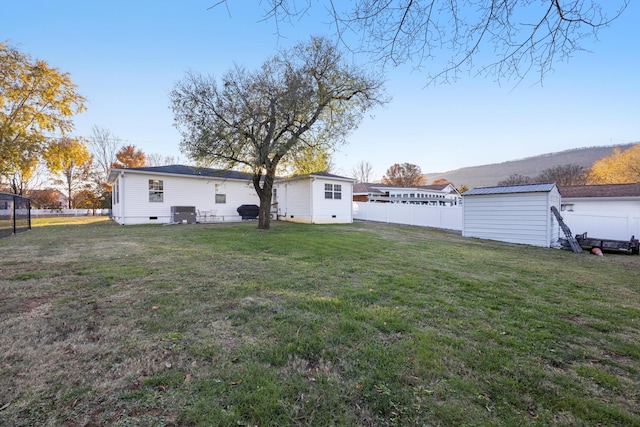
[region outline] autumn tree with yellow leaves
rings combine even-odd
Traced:
[[[62,176],[54,182],[57,184],[64,187],[67,194],[69,208],[74,208],[74,197],[77,193],[87,191],[91,186],[90,182],[92,166],[92,158],[86,146],[85,142],[81,139],[63,138],[50,144],[46,153],[43,154],[48,168],[54,176]]]
[[[295,151],[291,152],[285,162],[284,173],[290,175],[305,175],[317,172],[330,172],[333,166],[331,156],[331,152],[326,147],[310,145]]]
[[[52,67],[45,61],[32,59],[30,55],[21,52],[6,42],[0,42],[0,177],[6,177],[16,173],[25,174],[25,165],[36,165],[38,160],[48,148],[52,140],[61,134],[64,135],[73,129],[72,117],[85,109],[85,99],[77,91],[77,87],[71,80],[70,75]]]
[[[588,179],[589,184],[611,184],[640,183],[640,142],[630,148],[623,150],[616,148],[611,155],[605,157],[595,162],[589,172]]]

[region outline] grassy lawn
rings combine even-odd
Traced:
[[[270,232],[257,231],[256,223],[161,226],[120,226],[99,217],[67,220],[34,220],[33,230],[0,241],[0,425],[231,426],[321,426],[622,425],[640,425],[640,256],[607,254],[603,257],[463,238],[456,234],[419,228],[363,223],[341,226],[312,226],[275,222]]]

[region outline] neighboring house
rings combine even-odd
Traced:
[[[28,195],[31,200],[31,207],[37,209],[64,209],[68,204],[68,199],[59,189],[43,189],[45,190],[36,189],[28,191]]]
[[[462,236],[471,237],[544,247],[557,246],[560,238],[560,227],[551,210],[552,205],[560,209],[560,194],[555,184],[534,184],[499,187],[475,188],[463,193]]]
[[[397,187],[385,184],[369,183],[358,183],[354,185],[354,191],[353,202],[370,202],[393,203],[450,206],[458,205],[462,199],[460,194],[454,186],[450,184],[420,186],[414,187]]]
[[[112,216],[116,222],[124,225],[154,223],[174,223],[173,211],[184,214],[192,208],[194,211],[194,220],[205,221],[224,221],[241,220],[236,208],[244,204],[259,204],[259,199],[251,181],[251,174],[234,171],[218,170],[180,165],[168,166],[112,169],[109,175],[108,182],[112,184]]]
[[[278,219],[295,222],[319,224],[334,223],[353,223],[353,214],[352,203],[354,179],[339,176],[323,172],[282,179],[277,179],[274,185],[272,204]]]
[[[628,240],[634,235],[637,239],[640,235],[640,183],[632,184],[617,184],[570,186],[560,186],[562,216],[574,235],[587,232],[588,236],[619,240]]]

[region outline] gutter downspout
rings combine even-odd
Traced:
[[[125,190],[125,186],[124,173],[122,170],[120,173],[120,180],[123,184],[119,186],[119,199],[120,203],[119,212],[122,219],[122,225],[126,225],[125,212],[125,194],[126,196]]]
[[[310,180],[309,187],[309,191],[310,201],[309,199],[310,207],[310,214],[311,224],[314,224],[314,216],[313,205],[314,207],[313,201],[314,197],[313,188],[313,182],[314,184],[316,178],[312,177]]]

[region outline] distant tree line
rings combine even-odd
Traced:
[[[532,177],[519,174],[512,174],[506,179],[498,182],[497,186],[522,185],[540,183],[555,183],[562,186],[575,185],[586,185],[589,171],[584,167],[576,164],[566,164],[564,165],[554,166],[550,168],[543,170],[538,176]]]

